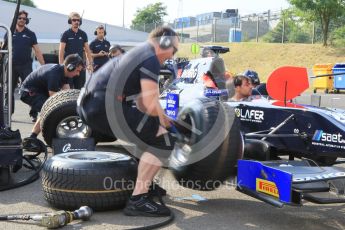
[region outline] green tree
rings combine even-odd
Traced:
[[[306,33],[305,30],[306,25],[302,22],[297,21],[293,11],[289,10],[284,10],[282,13],[280,20],[276,27],[265,35],[262,39],[266,42],[275,43],[282,43],[282,38],[285,42],[296,43],[306,43],[310,42],[310,34]],[[284,38],[283,38],[282,37],[284,33]]]
[[[345,8],[345,0],[289,0],[290,4],[296,8],[296,11],[301,18],[302,19],[310,22],[313,21],[319,22],[321,25],[323,37],[323,45],[327,47],[327,42],[329,34],[330,29],[329,27],[331,23],[337,20],[337,18],[344,14]]]
[[[143,28],[144,25],[155,24],[159,24],[163,23],[163,17],[167,15],[166,9],[166,5],[165,7],[162,2],[156,2],[158,3],[148,5],[142,9],[138,9],[136,12],[135,17],[132,21],[131,29],[138,29],[140,28],[146,31],[149,31],[154,28]]]
[[[25,6],[35,7],[36,9],[36,6],[32,0],[21,0],[21,5],[27,5]],[[4,0],[4,1],[16,3],[18,1],[14,0]]]

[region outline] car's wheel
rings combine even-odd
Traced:
[[[43,106],[40,114],[42,135],[46,143],[51,146],[53,138],[83,138],[91,136],[91,130],[87,125],[83,123],[81,119],[78,115],[76,109],[77,104],[76,103],[80,90],[67,90],[65,91],[61,91],[57,93],[48,99]]]
[[[41,123],[42,135],[47,145],[51,146],[53,138],[81,138],[94,137],[96,142],[115,141],[115,138],[104,137],[100,134],[92,131],[90,127],[81,119],[77,112],[77,101],[80,91],[75,89],[71,90],[64,90],[57,93],[48,99],[43,106],[41,112]]]
[[[42,181],[44,197],[52,206],[61,209],[73,210],[85,205],[97,211],[119,208],[123,207],[126,203],[130,194],[134,188],[137,171],[137,162],[129,156],[123,154],[117,153],[90,151],[84,152],[72,152],[55,155],[46,162],[42,172]]]
[[[177,181],[183,186],[198,190],[212,190],[218,187],[228,178],[236,173],[237,160],[243,157],[243,138],[240,131],[240,124],[238,119],[236,118],[234,109],[219,101],[203,98],[194,101],[182,109],[179,115],[178,121],[183,124],[187,124],[191,128],[179,129],[183,133],[184,139],[176,144],[170,160],[170,166]]]

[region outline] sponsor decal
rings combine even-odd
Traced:
[[[235,111],[236,116],[240,118],[243,121],[248,121],[258,123],[262,123],[262,122],[264,119],[264,111],[260,110],[256,110],[246,109],[236,108]]]
[[[343,138],[342,134],[339,133],[335,134],[327,133],[322,130],[316,130],[313,136],[312,140],[314,141],[323,142],[338,143],[343,144],[345,143],[345,139]]]
[[[275,183],[270,181],[265,180],[258,178],[256,178],[256,191],[258,191],[275,197],[279,198],[279,192],[277,187]]]
[[[179,94],[168,93],[166,99],[166,114],[171,118],[175,120],[177,119],[179,104]]]
[[[293,182],[313,181],[320,180],[331,179],[340,178],[344,178],[345,176],[345,172],[332,172],[330,173],[322,174],[311,176],[299,177],[293,178]]]
[[[68,143],[64,145],[62,149],[62,152],[67,153],[65,152],[78,151],[87,151],[87,149],[74,149],[70,147],[72,147],[71,143]]]

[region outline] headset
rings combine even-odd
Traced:
[[[164,49],[168,49],[173,46],[172,36],[173,37],[177,35],[173,33],[173,32],[169,30],[170,31],[164,32],[159,41],[159,44],[160,48]]]
[[[75,60],[68,64],[67,65],[66,67],[68,72],[73,72],[77,67],[78,66],[82,64],[83,66],[83,59],[77,54],[73,54],[72,56]]]
[[[72,20],[69,16],[68,20],[68,24],[72,24]],[[80,19],[79,24],[80,27],[82,24],[82,19],[80,16],[79,21]]]
[[[104,35],[105,37],[107,33],[104,26],[102,25],[101,25],[97,27],[96,28],[94,32],[94,35],[97,36],[97,30],[99,29],[103,29],[104,31]]]
[[[25,24],[28,25],[30,21],[30,18],[26,18],[26,20]]]

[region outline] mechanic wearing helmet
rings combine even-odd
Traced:
[[[43,65],[36,70],[29,74],[22,84],[20,91],[20,99],[25,103],[29,105],[34,112],[40,112],[43,105],[48,98],[53,95],[61,89],[69,89],[68,80],[77,76],[78,76],[83,69],[84,65],[82,58],[77,54],[69,54],[65,59],[63,64],[49,64]],[[38,118],[35,124],[34,124],[30,138],[36,138],[40,131],[40,118]]]
[[[257,72],[256,72],[252,70],[246,70],[243,75],[249,77],[251,81],[253,86],[252,95],[257,95],[264,96],[268,95],[268,93],[266,89],[266,83],[260,83],[260,80],[258,75]]]
[[[162,164],[162,157],[167,160],[174,146],[174,141],[166,129],[170,127],[171,120],[166,115],[159,102],[159,90],[158,81],[161,65],[167,60],[172,58],[178,49],[178,38],[176,32],[169,27],[158,27],[149,34],[148,41],[141,45],[134,48],[120,58],[114,58],[104,65],[89,81],[85,86],[85,91],[80,95],[78,109],[80,115],[92,129],[97,131],[106,136],[114,135],[109,124],[105,102],[106,91],[109,79],[119,79],[124,80],[123,87],[118,84],[114,86],[118,95],[114,95],[115,100],[114,103],[119,106],[123,114],[113,118],[117,123],[121,116],[125,120],[117,129],[126,134],[129,140],[135,142],[137,148],[140,152],[140,159],[135,187],[124,211],[124,215],[135,216],[169,216],[171,212],[165,205],[156,203],[152,198],[149,189],[155,176],[161,168]],[[168,137],[171,144],[166,143]],[[122,87],[118,89],[115,87]],[[121,128],[122,125],[126,126]]]
[[[125,50],[123,49],[122,48],[120,45],[114,44],[116,45],[112,45],[109,50],[109,58],[112,58],[117,57],[125,53]]]
[[[236,75],[233,79],[234,90],[235,92],[234,96],[229,99],[229,101],[244,101],[248,99],[248,97],[252,95],[252,89],[253,87],[250,78],[246,76],[242,75]]]
[[[94,63],[93,67],[95,71],[101,67],[103,65],[109,60],[108,55],[110,44],[105,38],[106,33],[105,29],[103,25],[99,25],[93,33],[97,36],[96,37],[90,44],[91,55],[93,58]]]

